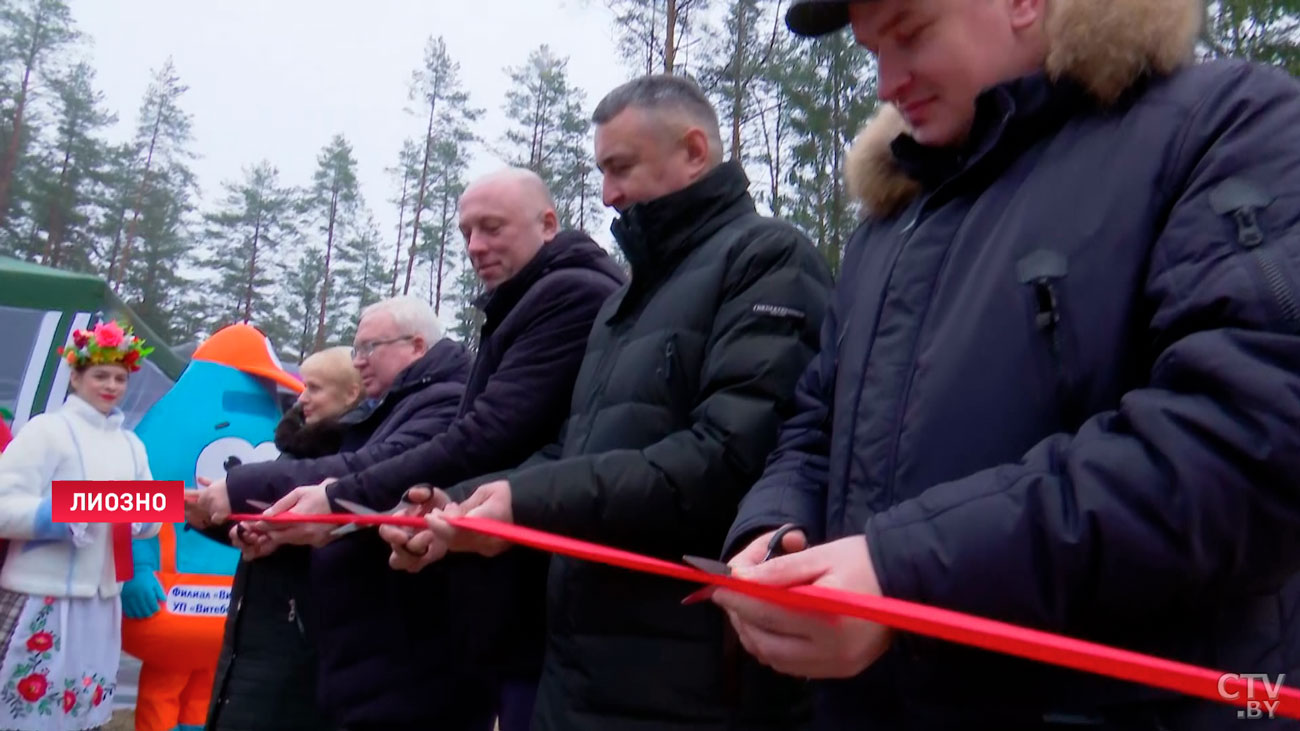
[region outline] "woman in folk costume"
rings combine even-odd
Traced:
[[[73,332],[73,348],[60,349],[72,369],[70,394],[61,409],[32,418],[0,456],[0,536],[9,543],[0,578],[0,681],[0,729],[20,731],[71,731],[96,728],[109,722],[120,659],[121,625],[120,590],[130,563],[130,538],[156,534],[159,524],[54,523],[52,519],[52,482],[64,480],[151,480],[146,451],[137,436],[123,428],[124,413],[117,405],[125,394],[128,378],[152,349],[113,321]]]

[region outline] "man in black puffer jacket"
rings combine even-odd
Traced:
[[[343,474],[333,484],[300,488],[297,493],[349,500],[381,511],[395,506],[409,487],[421,483],[444,485],[515,466],[558,436],[595,313],[626,278],[606,252],[581,231],[559,231],[554,205],[542,179],[528,170],[508,169],[474,181],[460,198],[459,221],[471,260],[487,291],[479,303],[485,316],[479,350],[457,416],[445,430],[395,457]],[[521,553],[501,563],[474,556],[415,576],[393,574],[387,567],[388,552],[350,553],[347,540],[318,549],[317,582],[332,592],[322,611],[321,694],[341,722],[352,728],[375,726],[453,729],[489,728],[492,714],[499,715],[502,731],[526,730],[543,655],[545,555]],[[380,601],[353,577],[369,572],[406,587]],[[437,657],[437,671],[429,672],[428,657]]]
[[[741,165],[723,161],[716,112],[694,83],[681,77],[651,75],[613,90],[596,108],[596,154],[604,176],[604,201],[622,213],[612,230],[632,267],[632,279],[598,314],[571,400],[568,423],[557,449],[544,450],[505,480],[484,484],[456,509],[675,560],[686,554],[717,555],[740,500],[759,474],[789,407],[796,380],[814,353],[831,282],[828,266],[804,235],[790,225],[757,214]],[[557,556],[552,558],[549,578],[547,650],[533,727],[541,731],[789,729],[797,722],[801,685],[726,653],[721,615],[714,607],[681,605],[692,585]],[[465,535],[421,533],[408,540],[400,531],[385,530],[398,566],[415,570],[452,548],[494,555],[506,547]],[[449,492],[463,498],[469,484]]]

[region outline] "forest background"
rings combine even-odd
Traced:
[[[769,0],[496,0],[479,4],[240,0],[194,8],[161,0],[0,0],[0,254],[99,276],[170,345],[190,343],[231,322],[250,322],[266,332],[290,363],[328,344],[350,343],[359,309],[386,296],[404,292],[427,299],[453,336],[472,346],[480,317],[473,303],[482,290],[466,258],[457,223],[457,198],[472,177],[505,164],[529,166],[551,185],[563,226],[585,229],[617,256],[592,155],[591,109],[616,83],[650,71],[690,75],[709,93],[719,112],[727,155],[744,163],[761,209],[801,226],[835,270],[858,214],[841,183],[842,160],[853,135],[875,109],[872,59],[844,33],[814,43],[791,36],[781,20],[788,3]],[[1300,73],[1300,0],[1222,0],[1208,3],[1201,54],[1250,58]],[[124,71],[139,65],[149,56],[138,99],[121,99]],[[115,97],[98,78],[111,70]]]

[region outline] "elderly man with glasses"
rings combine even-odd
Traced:
[[[201,490],[197,511],[191,510],[190,520],[200,526],[224,520],[231,513],[259,512],[255,505],[275,502],[296,486],[318,483],[337,476],[358,471],[419,445],[442,433],[455,418],[469,373],[469,356],[462,345],[443,336],[442,328],[433,310],[417,298],[401,296],[375,303],[362,312],[352,350],[353,363],[360,372],[366,399],[358,408],[341,418],[347,428],[340,453],[313,460],[278,461],[244,465],[232,469],[225,478]],[[267,532],[245,550],[248,555],[262,555],[283,544],[320,544],[330,535],[318,526],[296,526]]]

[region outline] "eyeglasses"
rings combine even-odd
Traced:
[[[369,358],[376,348],[381,346],[398,342],[413,339],[414,335],[404,335],[390,339],[360,343],[355,345],[351,349],[351,356],[354,360],[360,357]]]

